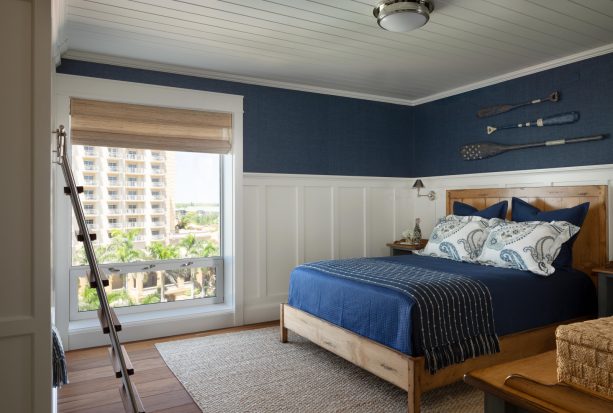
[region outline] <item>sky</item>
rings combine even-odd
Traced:
[[[214,154],[180,152],[176,152],[176,184],[175,203],[197,203],[218,204],[220,193],[220,155]]]

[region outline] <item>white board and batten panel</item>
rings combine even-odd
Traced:
[[[245,240],[244,266],[245,270],[245,292],[244,323],[251,323],[278,319],[278,304],[286,301],[291,270],[299,264],[318,260],[389,255],[389,250],[384,244],[400,237],[399,233],[410,224],[411,180],[402,178],[387,178],[256,174],[246,173],[243,181]]]
[[[389,255],[389,250],[384,244],[400,237],[403,230],[414,225],[414,218],[420,218],[423,237],[428,237],[438,219],[446,213],[446,191],[452,189],[541,186],[609,185],[609,205],[613,206],[613,165],[595,166],[459,175],[422,178],[426,187],[423,193],[434,189],[437,200],[431,201],[426,197],[417,197],[416,191],[410,188],[416,178],[388,178],[254,174],[244,174],[244,202],[245,246],[244,266],[245,270],[244,323],[251,323],[278,319],[278,304],[286,301],[290,273],[293,267],[302,263],[316,260]],[[613,214],[609,211],[609,239],[613,239]],[[612,246],[609,242],[609,256],[613,257]]]

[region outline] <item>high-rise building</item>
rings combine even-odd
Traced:
[[[74,145],[72,153],[72,164],[77,183],[85,188],[82,199],[86,220],[91,231],[97,235],[98,244],[107,244],[113,230],[138,230],[135,240],[136,246],[141,247],[154,241],[170,242],[176,224],[174,199],[175,171],[175,154],[171,151],[131,149]],[[75,238],[73,247],[77,246]]]

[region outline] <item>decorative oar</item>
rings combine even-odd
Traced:
[[[579,112],[574,111],[572,112],[564,113],[542,118],[536,120],[523,123],[513,124],[509,124],[501,126],[486,126],[488,136],[498,130],[507,129],[529,127],[540,127],[547,126],[560,125],[574,123],[578,121],[580,116]]]
[[[506,104],[498,105],[482,109],[478,111],[477,116],[481,118],[492,116],[507,112],[525,106],[549,101],[552,102],[558,102],[560,99],[560,94],[557,90],[551,93],[551,94],[544,98],[538,99],[516,104]]]
[[[550,146],[567,144],[601,140],[605,138],[605,135],[593,135],[595,136],[590,136],[567,139],[564,138],[560,139],[528,144],[504,145],[491,142],[484,142],[465,145],[460,148],[460,153],[464,160],[478,160],[487,158],[498,155],[505,152],[513,150],[537,147],[546,146]]]

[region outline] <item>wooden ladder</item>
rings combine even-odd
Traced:
[[[144,407],[130,376],[134,374],[133,366],[124,347],[121,343],[118,334],[121,329],[121,325],[113,309],[109,304],[106,292],[104,288],[109,285],[109,281],[99,268],[92,242],[96,239],[96,234],[90,234],[85,220],[85,216],[81,200],[78,195],[83,192],[83,187],[76,185],[74,177],[66,152],[67,147],[66,138],[66,132],[64,126],[60,125],[58,129],[54,132],[57,137],[57,162],[61,167],[67,185],[64,189],[64,193],[70,196],[71,202],[79,229],[77,240],[83,243],[85,252],[90,269],[88,274],[90,287],[96,289],[100,304],[98,311],[98,317],[103,333],[109,335],[110,342],[109,355],[116,377],[121,379],[122,384],[119,390],[125,411],[132,413],[145,413]]]

